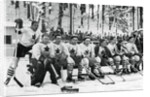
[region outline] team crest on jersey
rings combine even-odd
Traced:
[[[75,50],[73,49],[71,49],[70,52],[71,54],[75,54]]]
[[[87,49],[85,52],[85,55],[88,55],[89,53],[89,51]]]
[[[45,51],[49,51],[49,47],[47,45],[45,48]]]
[[[36,35],[34,35],[36,34],[32,35],[32,39],[36,39]]]
[[[60,53],[60,49],[57,48],[55,51],[58,55]]]

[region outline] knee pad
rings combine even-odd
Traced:
[[[122,65],[124,66],[129,64],[129,58],[125,56],[123,56],[122,59]]]
[[[136,63],[135,58],[133,55],[131,58],[131,64],[135,65],[134,64]]]
[[[117,65],[118,64],[119,65],[121,61],[121,57],[119,56],[115,56],[114,59],[115,64]]]
[[[73,66],[75,65],[71,64],[68,64],[67,69],[68,71],[72,71],[73,70]]]
[[[67,58],[67,63],[70,64],[75,64],[74,60],[70,57]]]
[[[136,62],[140,61],[140,57],[137,55],[135,55],[134,58]]]
[[[108,62],[110,65],[114,65],[114,61],[113,58],[108,58]]]
[[[93,69],[93,73],[95,74],[99,74],[99,70],[97,69]]]
[[[121,57],[119,56],[115,56],[114,59],[114,61],[121,61]]]
[[[87,58],[83,58],[81,61],[81,65],[84,66],[84,65],[89,66],[89,60]]]
[[[100,57],[96,57],[95,59],[97,63],[101,63],[101,58]]]

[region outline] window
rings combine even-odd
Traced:
[[[6,35],[4,39],[5,39],[5,44],[11,44],[12,42],[12,41],[11,37],[12,39],[11,35]]]

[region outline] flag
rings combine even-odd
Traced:
[[[102,34],[104,31],[104,25],[105,15],[104,17],[105,9],[105,5],[102,5]]]
[[[84,15],[82,14],[86,12],[86,5],[85,4],[81,4],[80,8],[81,14],[82,15]],[[83,16],[81,16],[81,24],[83,27]]]
[[[47,32],[45,24],[45,22],[46,21],[42,20],[41,28],[41,32],[44,33],[46,33]]]
[[[35,16],[33,15],[35,15],[35,11],[34,8],[35,10],[34,6],[31,6],[31,8],[32,20],[35,20]]]
[[[23,2],[24,7],[26,7],[26,1]]]
[[[53,4],[49,3],[49,14],[51,14],[52,5]]]
[[[82,14],[86,12],[86,5],[85,4],[81,4],[80,9],[82,15],[84,15]]]
[[[68,3],[63,3],[63,8],[65,11],[67,7],[68,9]]]
[[[100,12],[99,8],[100,6],[98,4],[97,13],[97,30],[99,30],[99,12]]]
[[[92,17],[90,18],[94,19],[94,5],[92,4],[90,4],[90,8],[92,9],[92,14],[91,15]]]
[[[18,1],[15,2],[15,7],[16,9],[20,7],[19,6],[20,2]]]
[[[12,0],[11,1],[11,5],[14,5],[16,3]]]
[[[62,23],[63,11],[63,3],[59,3],[59,17],[58,24],[61,28]]]
[[[31,7],[30,3],[27,5],[27,18],[30,19],[30,15],[31,17],[30,12]]]

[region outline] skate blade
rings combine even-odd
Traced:
[[[62,92],[72,93],[76,93],[80,91],[79,90],[78,88],[70,88],[66,89],[61,89]]]

